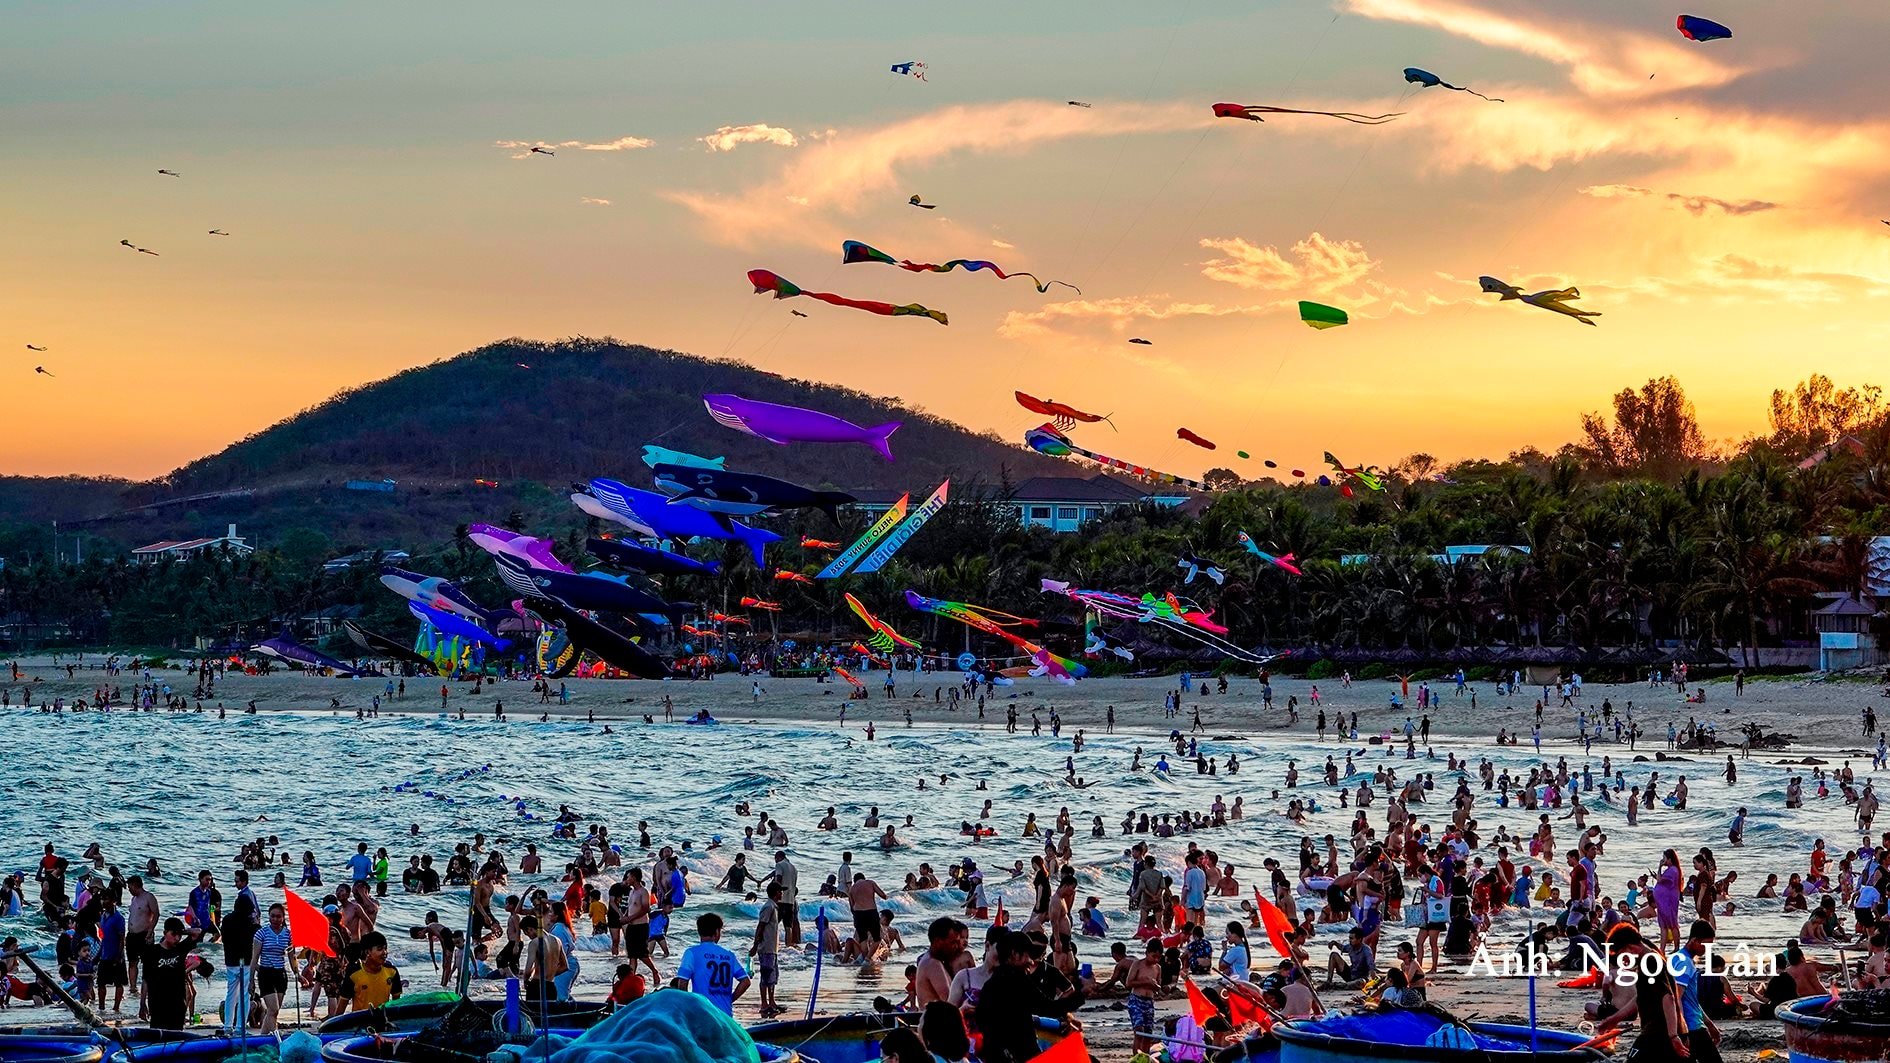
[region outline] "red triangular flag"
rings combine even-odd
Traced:
[[[1080,1031],[1072,1031],[1065,1038],[1031,1059],[1028,1063],[1090,1063],[1090,1056]]]
[[[996,913],[993,922],[994,926],[1006,926],[1008,922],[1008,915],[1005,911],[1001,895],[997,900]]]
[[[324,914],[313,905],[285,887],[284,892],[284,901],[291,939],[291,947],[312,950],[331,957],[336,956],[330,944],[329,923]]]
[[[1219,1010],[1196,985],[1192,978],[1185,979],[1187,997],[1192,1017],[1197,1025],[1205,1026],[1207,1020],[1219,1015]]]
[[[1255,893],[1255,903],[1270,943],[1278,955],[1283,959],[1293,959],[1293,954],[1288,936],[1294,925],[1283,912],[1256,888]]]
[[[1262,1029],[1269,1029],[1273,1026],[1272,1016],[1257,1002],[1248,997],[1244,991],[1236,987],[1227,992],[1229,1022],[1236,1026],[1249,1022],[1258,1023]]]

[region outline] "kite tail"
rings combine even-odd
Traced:
[[[1082,294],[1081,289],[1069,283],[1055,280],[1041,281],[1035,275],[1028,273],[1012,273],[1009,277],[1027,277],[1034,283],[1037,291],[1041,294],[1047,294],[1048,288],[1053,285],[1058,285],[1069,288],[1078,294]]]
[[[1464,91],[1470,94],[1478,96],[1490,102],[1506,102],[1501,98],[1495,98],[1489,97],[1475,90],[1466,87],[1459,90]],[[1454,88],[1456,86],[1449,86]]]
[[[891,422],[868,429],[866,442],[889,462],[895,461],[890,449],[889,437],[900,427],[902,422]]]

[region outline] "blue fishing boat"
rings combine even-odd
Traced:
[[[1776,1015],[1784,1024],[1784,1035],[1791,1063],[1857,1063],[1890,1059],[1890,1014],[1880,1015],[1859,1005],[1858,995],[1847,994],[1835,1000],[1829,996],[1811,996],[1793,1000],[1777,1008]]]
[[[891,1030],[916,1025],[918,1013],[882,1013],[872,1012],[761,1023],[746,1028],[758,1045],[765,1044],[797,1053],[802,1063],[880,1063],[879,1043]],[[1058,1023],[1048,1019],[1039,1019],[1039,1043],[1046,1047],[1062,1039],[1064,1035]]]
[[[1587,1039],[1577,1033],[1497,1023],[1459,1023],[1427,1009],[1386,1009],[1352,1014],[1338,1014],[1280,1024],[1274,1031],[1280,1043],[1279,1063],[1372,1063],[1390,1057],[1420,1063],[1591,1063],[1604,1057],[1600,1051],[1582,1046]]]
[[[0,1034],[0,1063],[100,1063],[105,1053],[101,1044],[88,1038],[76,1039],[30,1034]]]
[[[446,1018],[464,999],[452,992],[437,992],[393,1001],[381,1007],[348,1012],[323,1020],[316,1029],[324,1037],[381,1032],[413,1032]],[[603,1002],[553,1001],[521,1003],[521,1013],[534,1024],[556,1028],[584,1029],[594,1025],[610,1012]],[[506,1001],[495,999],[472,999],[466,1003],[492,1016],[506,1009]]]
[[[269,1050],[272,1059],[279,1042],[278,1036],[273,1034],[236,1038],[224,1036],[209,1036],[143,1045],[134,1045],[129,1056],[122,1047],[106,1055],[105,1063],[217,1063],[250,1051]]]

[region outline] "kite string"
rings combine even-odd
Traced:
[[[1105,171],[1105,180],[1096,190],[1085,216],[1083,227],[1086,234],[1082,251],[1074,260],[1079,262],[1087,259],[1087,253],[1095,238],[1096,228],[1094,223],[1106,194],[1113,186],[1115,177],[1122,169],[1121,163],[1128,147],[1126,138],[1119,138],[1117,150],[1111,164]],[[1181,24],[1186,20],[1186,5],[1178,4],[1174,7],[1181,15],[1171,28],[1171,32],[1161,55],[1151,73],[1137,106],[1145,107],[1170,54]]]

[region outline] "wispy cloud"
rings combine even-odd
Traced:
[[[586,196],[579,199],[580,204],[598,206],[610,206],[612,202],[610,199],[604,198]]]
[[[751,124],[739,126],[722,126],[710,135],[696,138],[712,152],[728,152],[743,144],[762,143],[791,148],[799,145],[800,139],[789,129],[762,124]]]
[[[1162,321],[1180,318],[1215,318],[1235,316],[1256,316],[1278,311],[1292,303],[1285,300],[1257,304],[1237,305],[1177,301],[1161,296],[1074,300],[1049,304],[1033,311],[1009,311],[997,328],[998,335],[1012,339],[1044,336],[1056,330],[1059,324],[1091,322],[1103,324],[1122,334],[1133,321]]]
[[[680,190],[663,194],[697,216],[713,239],[735,246],[750,246],[764,237],[783,238],[822,248],[844,237],[840,218],[853,214],[868,200],[889,193],[907,172],[954,155],[1016,152],[1056,140],[1184,130],[1203,127],[1213,121],[1206,108],[1194,102],[1085,110],[1039,100],[950,106],[876,127],[833,131],[796,154],[773,178],[728,197]],[[780,205],[784,199],[808,207],[795,226],[783,227]]]
[[[1752,214],[1777,209],[1779,204],[1762,200],[1731,201],[1714,197],[1658,191],[1642,187],[1622,184],[1608,184],[1583,187],[1579,190],[1581,194],[1597,198],[1663,198],[1697,216],[1715,210],[1731,215]]]
[[[1381,265],[1357,241],[1333,241],[1316,232],[1292,245],[1292,261],[1273,246],[1257,246],[1242,238],[1202,238],[1199,245],[1225,256],[1203,263],[1202,274],[1210,279],[1250,289],[1326,292],[1358,284]]]
[[[991,241],[991,245],[996,248],[1003,249],[1014,249],[1015,245],[994,237]]]
[[[1651,32],[1632,31],[1570,17],[1566,8],[1536,12],[1512,3],[1488,4],[1467,0],[1343,0],[1343,10],[1369,18],[1425,26],[1487,45],[1531,55],[1567,69],[1572,83],[1585,94],[1610,96],[1630,93],[1665,93],[1727,84],[1749,72],[1676,38],[1670,41]]]
[[[611,141],[593,142],[574,140],[559,142],[508,140],[495,141],[495,146],[513,151],[512,158],[521,159],[530,157],[532,148],[567,149],[597,152],[617,152],[651,147],[655,142],[649,139],[632,136],[624,136]]]

